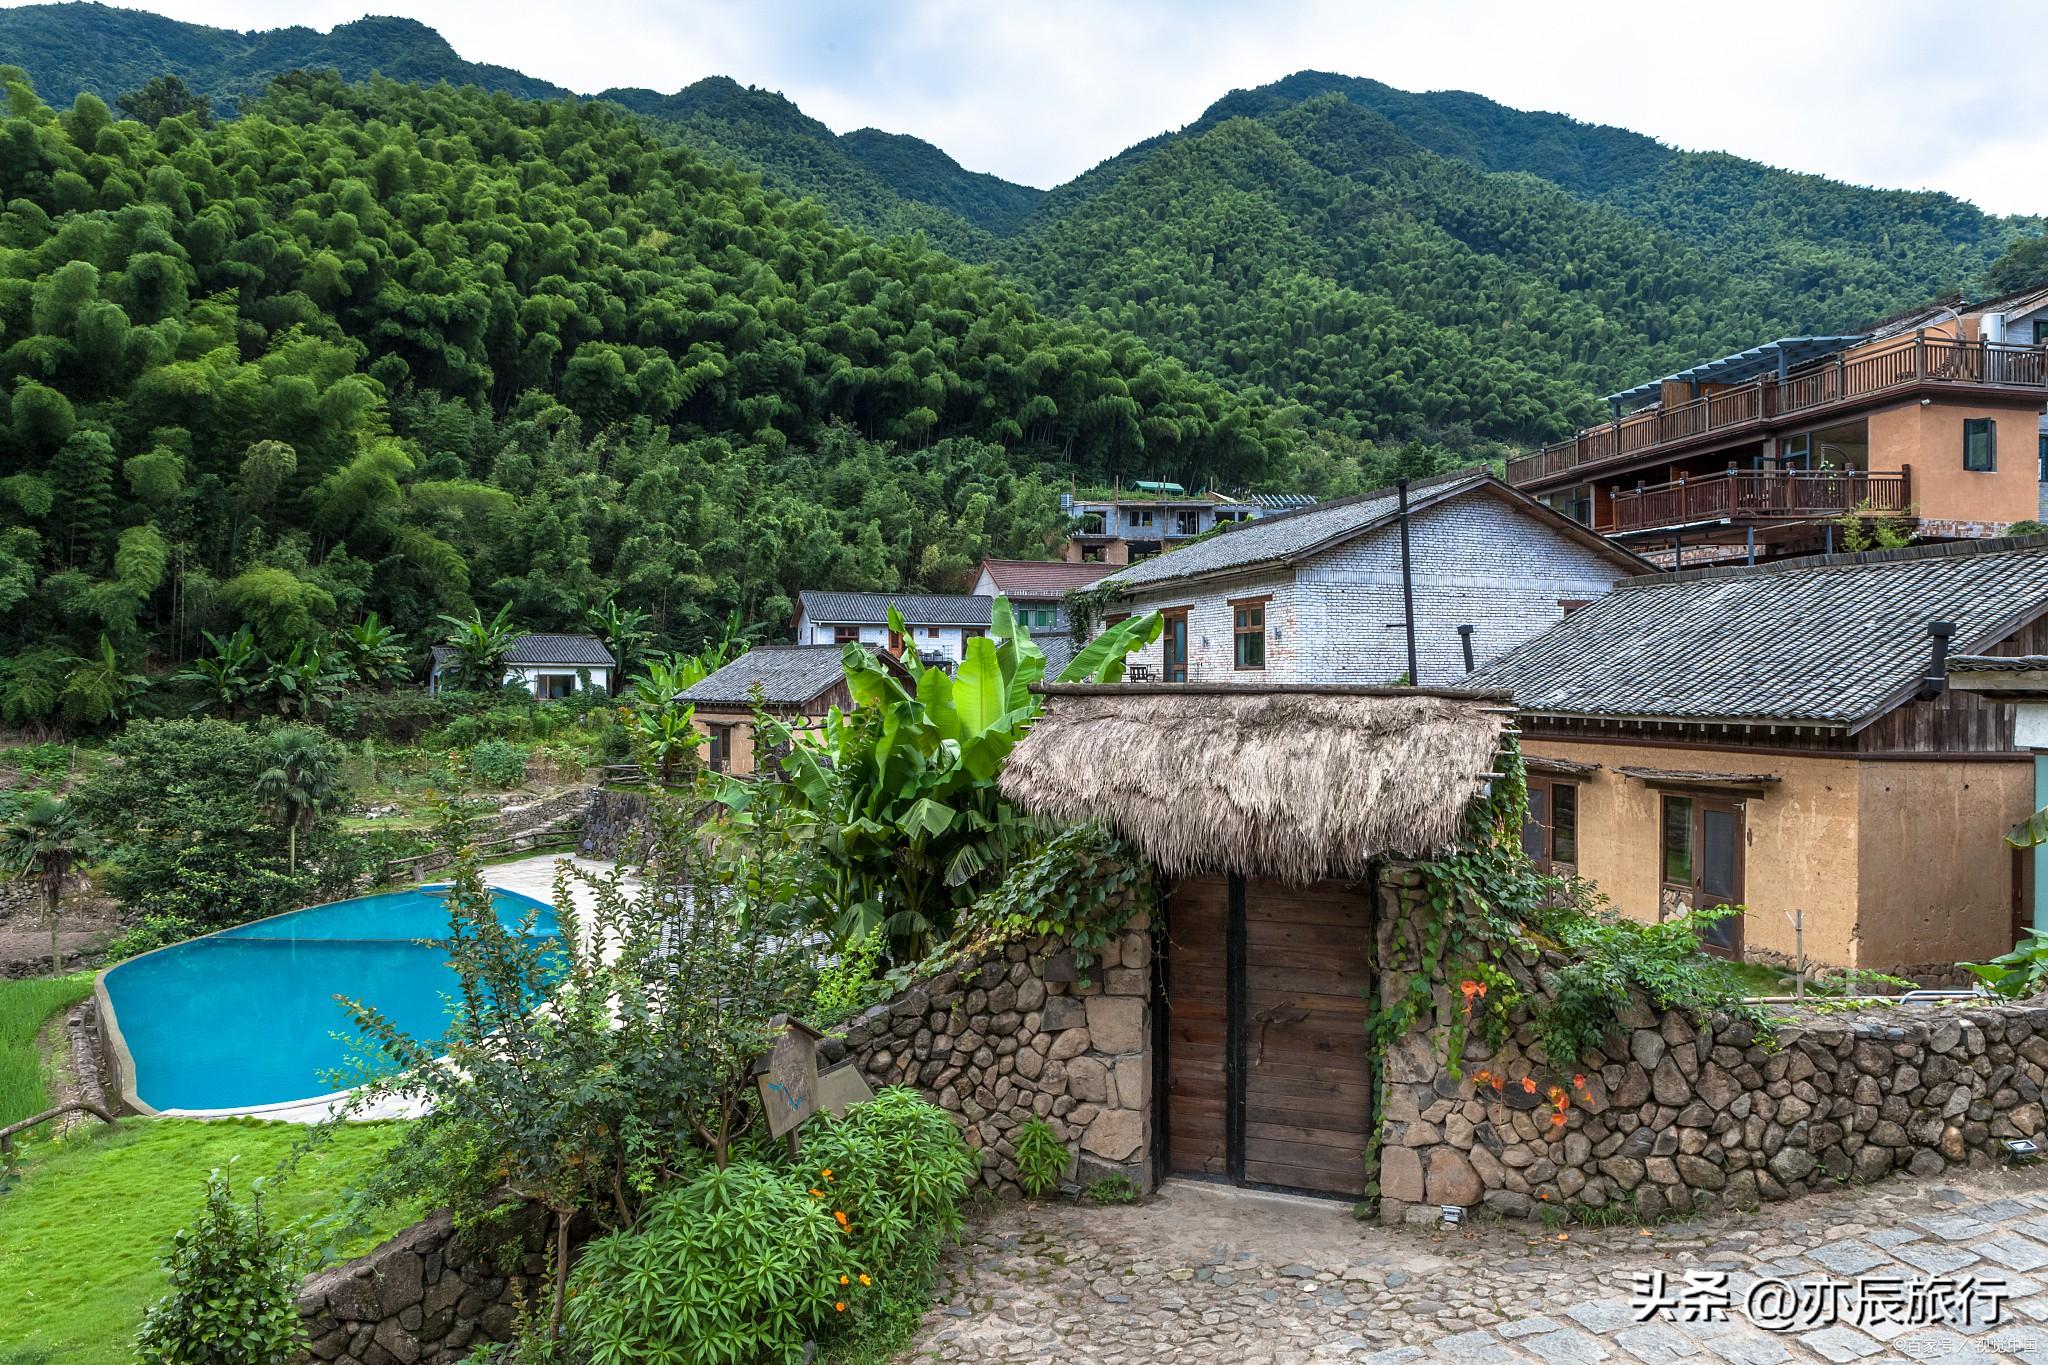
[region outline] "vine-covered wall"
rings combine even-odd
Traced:
[[[1595,1051],[1569,1063],[1553,1063],[1543,1050],[1539,1022],[1563,959],[1531,947],[1497,953],[1495,995],[1516,997],[1493,1041],[1473,1020],[1486,999],[1475,980],[1452,979],[1437,958],[1423,1009],[1409,983],[1443,937],[1428,875],[1417,867],[1390,866],[1381,873],[1379,941],[1382,1013],[1407,1022],[1385,1045],[1379,1160],[1379,1207],[1384,1221],[1435,1221],[1441,1205],[1482,1206],[1508,1216],[1531,1216],[1552,1207],[1628,1205],[1639,1218],[1788,1198],[1847,1179],[1872,1180],[1903,1170],[1919,1177],[2000,1162],[2005,1137],[2039,1137],[2044,1131],[2043,1087],[2048,1085],[2048,1009],[2038,1005],[1938,1006],[1748,1018],[1655,1007],[1633,988]]]

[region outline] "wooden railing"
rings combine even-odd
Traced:
[[[1598,529],[1612,533],[1724,519],[1799,519],[1836,516],[1851,512],[1892,515],[1905,513],[1910,506],[1910,468],[1897,472],[1740,470],[1630,489],[1614,488]]]
[[[1720,432],[1734,433],[1767,421],[1796,416],[1913,385],[1942,384],[2048,389],[2048,348],[1953,340],[1944,336],[1917,335],[1863,354],[1838,356],[1781,380],[1769,377],[1670,406],[1658,404],[1506,463],[1507,482],[1521,486]]]

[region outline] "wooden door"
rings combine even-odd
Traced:
[[[1163,680],[1167,682],[1185,682],[1187,678],[1188,648],[1188,619],[1186,610],[1162,613],[1162,644]]]
[[[1372,984],[1369,949],[1372,926],[1369,896],[1363,889],[1332,881],[1301,889],[1271,882],[1213,877],[1183,881],[1168,900],[1165,988],[1166,1050],[1161,1119],[1168,1169],[1176,1173],[1331,1195],[1357,1196],[1365,1184],[1364,1154],[1372,1126],[1372,1057],[1365,1032]]]
[[[1166,1082],[1163,1088],[1167,1167],[1173,1173],[1220,1179],[1230,1176],[1226,1137],[1228,995],[1228,964],[1231,924],[1229,886],[1222,876],[1187,879],[1175,887],[1167,906],[1166,1007]]]
[[[1741,906],[1744,900],[1744,802],[1720,795],[1667,793],[1661,797],[1662,815],[1660,857],[1664,911]],[[1743,916],[1736,913],[1703,930],[1700,941],[1704,950],[1739,960],[1743,952]]]
[[[1305,889],[1256,880],[1247,886],[1245,924],[1243,1182],[1349,1196],[1362,1194],[1365,1179],[1364,1156],[1372,1125],[1372,1073],[1367,1031],[1371,920],[1367,894],[1346,884],[1327,881]]]

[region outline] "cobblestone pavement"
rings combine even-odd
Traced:
[[[1002,1206],[972,1226],[949,1260],[940,1298],[905,1361],[1114,1363],[1186,1359],[1268,1365],[1536,1362],[1546,1365],[1815,1362],[2048,1365],[2048,1169],[1958,1175],[1937,1183],[1890,1181],[1694,1222],[1637,1228],[1545,1230],[1538,1224],[1485,1223],[1457,1229],[1386,1228],[1358,1222],[1340,1205],[1175,1181],[1138,1207]],[[1998,1318],[1913,1327],[1881,1322],[1764,1331],[1741,1315],[1745,1291],[1760,1278],[1812,1283],[1892,1276],[1907,1282],[1972,1277],[2011,1293]],[[1635,1273],[1663,1270],[1675,1289],[1687,1272],[1726,1272],[1738,1308],[1719,1322],[1637,1321],[1630,1302]]]

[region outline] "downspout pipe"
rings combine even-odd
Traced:
[[[1401,554],[1402,584],[1409,686],[1420,686],[1413,593],[1409,503],[1408,498],[1409,479],[1403,478],[1396,481]]]

